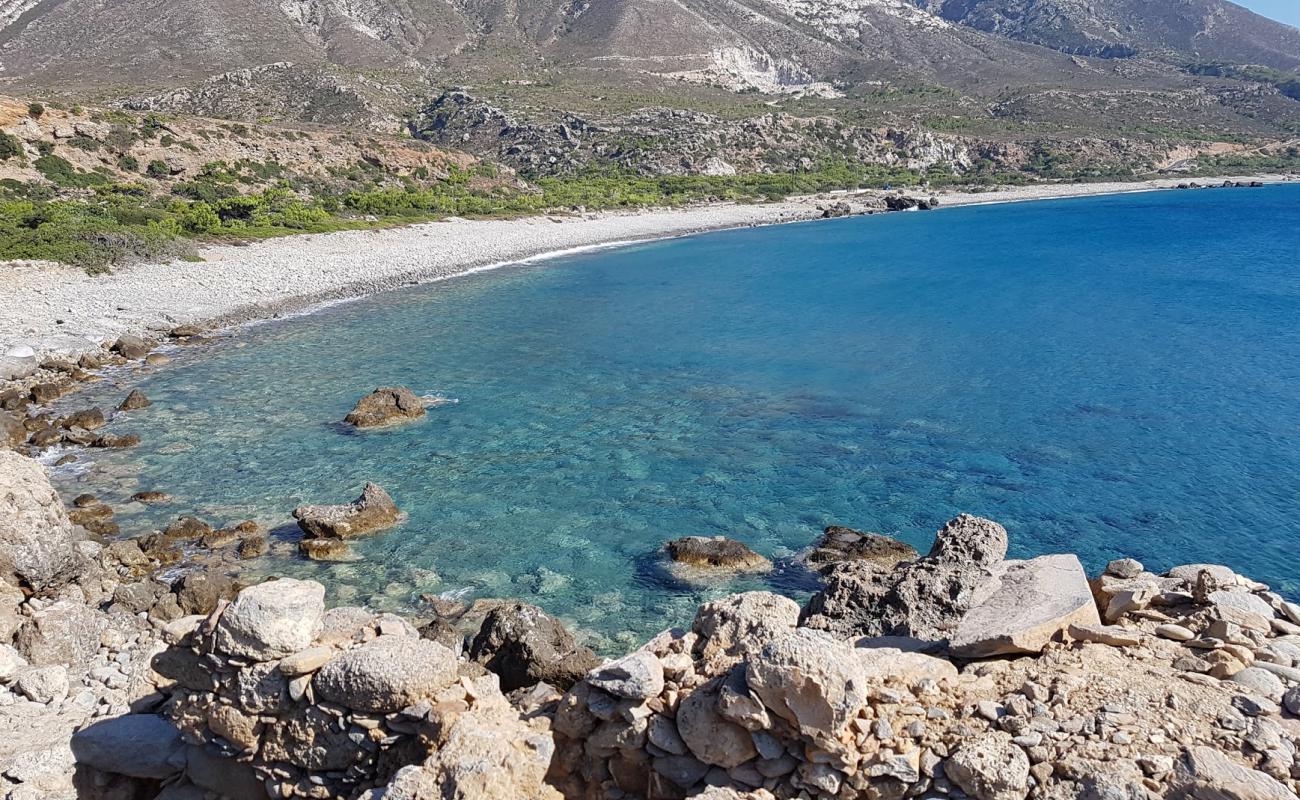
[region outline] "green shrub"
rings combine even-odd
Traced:
[[[81,135],[77,135],[72,137],[68,140],[68,144],[73,147],[90,152],[98,151],[102,146],[100,142],[92,138]]]
[[[29,103],[28,109],[28,113],[32,118],[37,119],[44,115],[46,109],[44,105],[38,102]]]
[[[103,185],[109,183],[108,178],[100,173],[79,171],[68,161],[53,154],[40,156],[33,165],[39,173],[57,186],[68,188],[86,188]]]
[[[15,157],[21,157],[24,153],[24,149],[21,141],[16,137],[6,133],[0,132],[0,162],[6,161]]]
[[[118,160],[118,165],[121,170],[129,172],[137,172],[139,169],[139,161],[133,156],[129,154],[123,154]]]
[[[152,178],[159,179],[170,177],[172,173],[168,164],[164,161],[156,159],[149,162],[146,168],[146,174]]]

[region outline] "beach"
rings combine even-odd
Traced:
[[[135,265],[94,277],[75,267],[45,263],[11,263],[0,267],[0,356],[76,355],[97,349],[124,334],[152,334],[187,323],[219,328],[303,311],[319,305],[524,261],[582,250],[724,229],[807,221],[821,218],[827,205],[842,202],[866,204],[886,193],[865,190],[796,198],[765,204],[724,203],[677,208],[542,216],[505,220],[450,219],[395,228],[287,237],[240,245],[210,246],[201,251],[202,261]],[[1169,189],[1189,181],[1172,178],[1133,183],[1049,184],[1004,188],[981,192],[935,192],[940,208]],[[1203,179],[1200,184],[1217,186],[1225,180],[1281,182],[1284,176]]]

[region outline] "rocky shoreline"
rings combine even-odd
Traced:
[[[324,586],[282,578],[244,587],[222,570],[176,571],[177,543],[220,534],[191,519],[142,540],[96,535],[73,522],[40,464],[17,453],[0,451],[0,726],[0,788],[6,800],[348,798],[420,800],[439,798],[632,798],[733,800],[887,798],[1295,798],[1300,782],[1300,606],[1221,565],[1185,565],[1156,576],[1128,558],[1090,579],[1069,553],[1008,561],[1006,531],[994,521],[963,515],[943,526],[925,555],[880,535],[832,527],[808,554],[824,585],[806,606],[766,591],[734,595],[701,605],[689,630],[668,629],[625,657],[603,662],[542,610],[514,602],[497,602],[471,623],[435,608],[433,619],[410,619],[353,607],[326,608]],[[698,553],[745,559],[715,539],[691,543],[695,564],[729,566]],[[324,524],[339,517],[319,510],[302,515]],[[228,532],[255,541],[255,530]]]

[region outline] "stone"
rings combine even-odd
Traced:
[[[187,766],[185,750],[179,731],[164,718],[150,714],[137,714],[104,719],[72,734],[71,746],[77,762],[105,772],[145,779],[163,780],[178,774]]]
[[[1215,748],[1206,746],[1194,746],[1187,749],[1175,765],[1170,784],[1179,797],[1220,800],[1294,800],[1295,795],[1277,780],[1263,773],[1239,764]]]
[[[152,505],[163,504],[171,502],[172,498],[165,493],[157,491],[142,491],[134,494],[128,499],[133,502],[137,502],[146,505]]]
[[[1285,692],[1283,699],[1283,705],[1292,715],[1300,717],[1300,685],[1292,687]]]
[[[760,649],[767,642],[776,637],[793,631],[798,623],[800,608],[793,600],[768,592],[746,592],[703,604],[697,610],[692,629],[698,636],[696,649],[700,657],[716,671],[721,664],[740,659]]]
[[[17,649],[35,666],[87,664],[97,651],[106,619],[82,603],[69,600],[61,600],[37,610],[24,622],[17,635]]]
[[[370,712],[394,712],[429,697],[457,680],[457,662],[454,652],[434,642],[407,636],[381,636],[369,642],[335,656],[316,673],[313,684],[320,697],[355,710]]]
[[[1027,796],[1029,788],[1029,760],[1024,751],[1012,742],[1009,735],[999,732],[992,732],[964,742],[945,764],[945,775],[975,800],[1022,800]]]
[[[825,528],[822,538],[806,559],[811,565],[818,566],[852,560],[863,560],[885,569],[891,569],[899,563],[917,559],[920,555],[912,546],[891,537],[875,533],[858,531],[838,525]]]
[[[376,389],[373,393],[362,398],[345,418],[346,423],[358,428],[368,428],[383,427],[408,422],[426,416],[426,403],[409,389],[402,387]]]
[[[1008,536],[1004,527],[994,521],[967,514],[961,514],[946,524],[936,535],[935,541],[928,555],[929,558],[965,565],[992,566],[1005,560],[1008,544]]]
[[[1169,623],[1157,626],[1154,631],[1157,636],[1177,642],[1187,642],[1196,638],[1196,634],[1188,628],[1175,624]]]
[[[696,568],[715,569],[743,572],[763,572],[772,569],[771,562],[742,543],[725,537],[710,537],[688,536],[670,542],[665,546],[671,561]]]
[[[318,670],[334,657],[336,652],[333,648],[322,646],[317,646],[300,651],[281,660],[278,666],[280,672],[285,676],[292,677],[313,673]]]
[[[142,391],[134,388],[118,406],[118,411],[131,411],[145,409],[153,404]]]
[[[236,596],[237,582],[230,576],[209,571],[196,571],[187,573],[178,581],[175,593],[178,604],[184,614],[189,615],[207,614],[212,612],[221,601],[232,599]]]
[[[20,670],[28,666],[27,660],[14,648],[8,644],[0,644],[0,684],[6,683],[16,676]]]
[[[107,423],[102,410],[96,407],[75,412],[59,420],[59,426],[65,429],[80,429],[88,431],[100,429]]]
[[[60,665],[30,668],[19,673],[14,683],[14,688],[21,694],[34,702],[45,704],[61,701],[67,696],[69,689],[69,677],[67,667]]]
[[[1077,557],[1073,555],[1055,555],[1001,564],[995,575],[1000,584],[983,602],[969,611],[961,620],[950,642],[950,652],[964,658],[979,658],[1010,654],[1040,653],[1047,644],[1063,635],[1072,624],[1099,625],[1098,613],[1086,575]]]
[[[324,611],[324,587],[319,583],[289,579],[278,579],[244,589],[224,611],[217,625],[216,647],[226,653],[256,661],[269,661],[293,654],[310,646],[321,631]]]
[[[470,645],[467,656],[499,676],[502,690],[509,692],[544,682],[563,690],[569,689],[601,663],[590,649],[580,644],[560,622],[534,606],[518,603],[510,603],[498,607],[489,612]]]
[[[658,696],[664,690],[664,673],[662,664],[654,654],[644,650],[640,650],[622,658],[606,663],[588,673],[586,680],[592,685],[617,697],[628,699],[643,700]]]
[[[1143,637],[1140,631],[1134,631],[1117,626],[1079,624],[1071,624],[1067,632],[1071,638],[1077,641],[1094,643],[1117,647],[1127,647],[1141,645]]]
[[[1124,558],[1110,561],[1105,569],[1105,574],[1123,579],[1132,579],[1144,572],[1144,568],[1140,561],[1130,558]]]
[[[0,581],[7,575],[37,590],[51,589],[66,581],[75,563],[72,524],[44,469],[38,462],[14,452],[0,449]]]
[[[1235,583],[1236,573],[1230,568],[1222,565],[1202,564],[1189,564],[1175,567],[1167,573],[1168,577],[1180,579],[1189,584],[1195,584],[1201,571],[1208,571],[1217,582],[1223,585],[1231,585]]]
[[[294,510],[293,515],[306,536],[319,539],[346,539],[360,536],[390,527],[401,519],[401,513],[388,493],[375,483],[367,483],[359,497],[351,503],[335,505],[304,505]]]
[[[305,538],[299,541],[299,552],[309,560],[323,562],[341,562],[358,560],[349,543],[340,539],[311,539]]]
[[[152,343],[140,337],[132,335],[123,335],[116,340],[110,349],[125,358],[131,360],[140,360],[145,358],[152,349]]]
[[[1274,611],[1271,605],[1262,598],[1254,594],[1242,591],[1219,590],[1209,594],[1208,599],[1211,604],[1219,608],[1226,607],[1234,608],[1257,616],[1267,621],[1274,617]]]
[[[140,435],[132,434],[114,435],[106,434],[96,438],[89,446],[97,448],[114,449],[122,449],[134,447],[139,445],[141,441]]]
[[[1259,667],[1248,667],[1231,676],[1230,680],[1250,690],[1256,694],[1275,702],[1281,701],[1285,692],[1285,687],[1280,678],[1267,670]]]
[[[0,449],[5,448],[14,449],[19,447],[26,441],[28,433],[21,419],[15,415],[5,411],[0,411]]]
[[[839,735],[869,699],[867,651],[856,649],[823,632],[802,628],[769,641],[747,664],[748,686],[770,710],[808,736],[835,737]]]
[[[10,355],[2,355],[0,359],[0,381],[20,380],[30,376],[38,369],[38,359],[34,356],[17,357]]]
[[[739,765],[757,756],[757,751],[749,732],[742,727],[722,717],[717,710],[721,681],[717,679],[699,687],[680,702],[676,718],[676,726],[682,739],[692,754],[702,763],[728,769]]]

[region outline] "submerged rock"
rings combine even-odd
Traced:
[[[304,505],[294,510],[293,515],[301,529],[310,537],[320,539],[347,539],[378,531],[396,524],[401,519],[401,513],[392,499],[383,488],[373,483],[367,483],[360,497],[350,503],[334,505]]]
[[[738,571],[769,571],[772,567],[771,562],[740,542],[722,537],[706,537],[688,536],[669,542],[666,546],[669,557],[675,562],[693,567],[710,568]]]
[[[387,426],[407,422],[424,417],[426,413],[426,403],[408,388],[401,387],[379,388],[360,400],[346,418],[345,422],[358,428],[370,428]]]
[[[535,606],[513,603],[496,608],[489,613],[470,645],[468,656],[499,676],[502,689],[507,692],[544,682],[563,690],[571,687],[601,663],[590,649],[580,644],[562,623]]]

